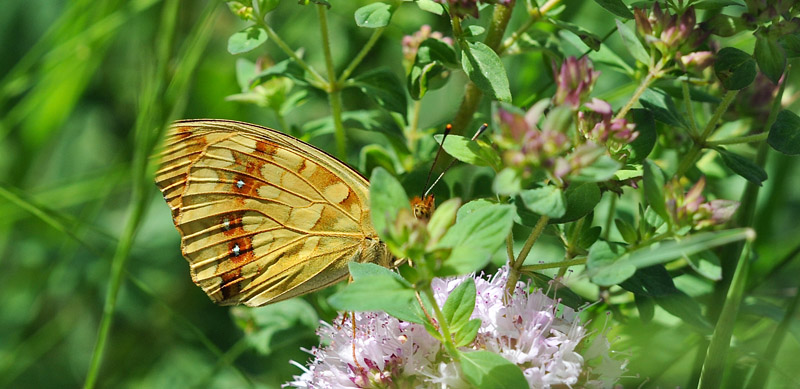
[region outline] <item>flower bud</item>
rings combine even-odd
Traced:
[[[568,57],[562,64],[559,70],[555,70],[555,63],[553,66],[554,76],[557,87],[556,93],[553,98],[553,104],[557,106],[562,105],[568,106],[575,110],[580,107],[581,103],[587,100],[596,80],[600,73],[593,68],[591,63],[585,56],[578,60],[574,57]]]

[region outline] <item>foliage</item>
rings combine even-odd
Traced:
[[[798,160],[800,131],[797,60],[800,49],[800,6],[792,1],[523,1],[425,0],[341,1],[303,0],[205,1],[188,8],[177,0],[46,2],[11,1],[0,19],[0,156],[0,230],[2,315],[0,322],[0,386],[279,386],[300,371],[287,362],[309,359],[299,348],[317,345],[316,324],[336,317],[336,310],[381,310],[399,319],[424,325],[432,337],[441,340],[472,384],[497,381],[493,372],[515,367],[485,350],[469,351],[478,325],[472,315],[475,293],[466,282],[441,306],[432,306],[432,280],[509,266],[508,286],[520,280],[540,287],[577,310],[592,330],[607,324],[614,348],[631,360],[623,386],[781,387],[800,385],[793,357],[800,347],[796,316],[798,256]],[[167,210],[152,184],[153,156],[166,124],[183,117],[227,118],[265,124],[321,147],[371,177],[372,222],[392,253],[409,261],[395,272],[370,264],[351,264],[352,283],[259,309],[215,307],[190,281]],[[431,168],[436,173],[458,160],[433,189],[438,207],[429,220],[415,218],[407,199],[428,189],[424,177]],[[476,140],[468,136],[484,121],[489,129]],[[446,122],[454,124],[451,136],[438,135]],[[445,154],[433,165],[439,143]]]

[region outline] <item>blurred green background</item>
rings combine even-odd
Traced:
[[[269,109],[230,101],[225,97],[241,92],[235,73],[237,56],[255,60],[259,55],[276,62],[286,58],[271,42],[245,55],[233,56],[226,51],[227,37],[245,26],[221,1],[155,0],[5,0],[0,23],[0,261],[0,387],[76,387],[84,384],[102,319],[107,290],[119,273],[121,286],[97,383],[102,387],[276,387],[301,371],[288,361],[306,362],[309,355],[299,349],[318,344],[314,331],[319,319],[330,319],[335,314],[324,301],[330,290],[257,310],[216,306],[192,283],[168,209],[152,182],[153,163],[148,154],[165,124],[177,118],[228,118],[279,128],[279,120]],[[767,170],[770,176],[762,191],[757,224],[759,258],[752,271],[753,287],[730,358],[744,373],[757,359],[782,312],[781,302],[795,293],[798,266],[790,260],[800,240],[800,200],[797,161],[772,153]],[[622,384],[672,387],[686,384],[699,337],[674,317],[659,311],[654,322],[645,326],[634,319],[613,325],[612,342],[620,345],[631,360],[630,375]],[[449,21],[407,5],[402,7],[359,71],[387,65],[403,78],[401,38],[428,23],[437,31],[449,31]],[[284,0],[268,22],[293,49],[302,48],[309,63],[322,70],[323,59],[315,8]],[[356,27],[352,12],[369,1],[335,1],[329,17],[334,60],[340,70],[370,37],[370,31]],[[506,59],[516,103],[524,102],[550,83],[549,66],[537,52]],[[420,127],[433,129],[451,119],[462,95],[463,75],[455,74],[448,86],[425,96]],[[569,1],[562,16],[603,37],[613,26],[613,17],[592,2]],[[772,386],[799,381],[796,366],[800,328],[795,321],[774,368]],[[320,93],[286,116],[287,133],[330,114],[325,96]],[[605,71],[595,94],[612,102],[625,101],[636,85],[614,71]],[[722,172],[710,179],[711,188],[736,200],[745,181]],[[358,165],[358,149],[365,143],[386,142],[382,135],[354,131],[349,149],[351,164]],[[547,261],[561,257],[558,239],[550,236],[534,249],[534,255]],[[678,285],[702,301],[710,290],[708,284],[686,276]],[[371,104],[362,94],[347,90],[344,95],[346,109],[360,109]],[[309,141],[330,150],[333,135],[322,133]],[[619,37],[613,36],[607,43],[620,50]],[[564,52],[575,55],[582,51],[565,45]],[[125,270],[114,271],[114,262]]]

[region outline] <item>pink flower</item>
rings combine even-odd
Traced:
[[[596,333],[590,346],[586,346],[588,335],[578,319],[575,311],[546,296],[541,290],[527,291],[528,285],[519,282],[507,304],[503,303],[508,270],[504,267],[492,278],[474,277],[477,295],[473,319],[480,319],[482,323],[474,341],[461,350],[487,350],[498,354],[520,367],[531,388],[547,388],[561,386],[605,387],[614,383],[625,369],[625,362],[611,357],[610,346],[604,335]],[[318,332],[326,346],[312,349],[313,358],[307,367],[294,363],[304,371],[284,386],[308,388],[421,387],[467,388],[471,386],[462,375],[459,365],[447,353],[441,343],[430,335],[422,325],[404,322],[381,312],[355,313],[357,335],[353,336],[351,320],[340,315],[332,325],[324,323]],[[443,305],[450,293],[468,277],[436,279],[431,284],[437,304]]]

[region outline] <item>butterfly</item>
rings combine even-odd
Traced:
[[[242,122],[215,120],[178,120],[169,128],[155,181],[171,210],[174,223],[181,236],[181,249],[190,266],[191,279],[205,291],[212,300],[221,305],[245,304],[249,306],[262,306],[318,290],[348,278],[348,262],[371,262],[386,267],[396,266],[399,262],[388,250],[372,226],[369,205],[369,181],[355,170],[320,149],[272,129]],[[415,213],[429,216],[433,206],[433,198],[416,199]]]

